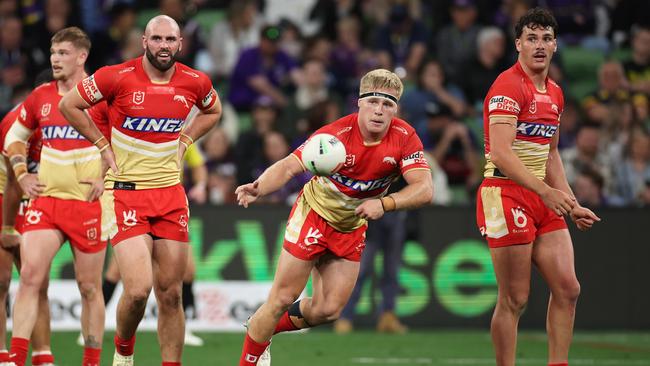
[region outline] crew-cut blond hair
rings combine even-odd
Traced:
[[[359,93],[360,95],[365,93],[375,91],[379,89],[387,89],[394,90],[396,93],[395,97],[399,100],[403,92],[403,84],[400,79],[396,74],[385,69],[375,69],[365,74],[361,80]]]

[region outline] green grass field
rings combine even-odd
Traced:
[[[275,366],[307,365],[311,366],[370,365],[494,365],[488,331],[420,331],[402,335],[382,335],[369,331],[358,332],[348,335],[340,336],[326,330],[297,334],[283,334],[275,337],[272,349],[272,361]],[[575,337],[570,360],[572,366],[583,365],[638,366],[650,364],[650,332],[578,332]],[[237,365],[243,333],[202,333],[206,345],[202,347],[186,347],[182,363],[187,366],[204,365]],[[521,332],[517,365],[546,365],[546,338],[542,332]],[[82,348],[76,345],[77,332],[58,332],[53,335],[53,350],[59,366],[76,366],[81,364]],[[137,366],[160,366],[159,350],[155,333],[139,333],[136,345],[135,362]],[[108,333],[105,338],[102,365],[111,365],[113,352],[112,333]]]

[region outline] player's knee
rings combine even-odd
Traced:
[[[169,288],[164,291],[158,291],[156,292],[158,303],[161,308],[174,309],[181,307],[182,300],[181,293],[180,289],[173,288]]]
[[[570,280],[563,283],[559,290],[559,294],[553,294],[553,296],[558,296],[564,301],[570,303],[576,303],[580,294],[581,289],[580,284],[577,280]]]
[[[276,312],[280,313],[288,310],[291,306],[296,300],[300,294],[294,294],[290,292],[286,292],[280,291],[277,295],[270,299],[268,303]]]
[[[38,288],[42,287],[44,279],[44,274],[42,268],[37,266],[31,265],[25,263],[22,267],[20,273],[20,286],[25,287],[34,287]]]
[[[79,281],[78,286],[82,299],[88,301],[92,300],[96,297],[99,290],[95,282],[91,281]]]
[[[145,307],[150,293],[150,289],[140,288],[138,289],[133,289],[125,290],[124,295],[129,303],[130,303],[132,308],[140,309]]]
[[[511,312],[516,313],[522,313],[525,308],[527,304],[528,300],[528,292],[521,292],[517,293],[511,294],[505,296],[504,300],[506,306]]]

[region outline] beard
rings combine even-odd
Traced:
[[[158,60],[156,56],[150,51],[147,46],[145,53],[148,60],[155,68],[162,72],[164,72],[168,70],[175,64],[178,51],[175,54],[169,51],[170,55],[170,59],[166,62],[162,62]]]

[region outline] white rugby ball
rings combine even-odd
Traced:
[[[302,151],[302,161],[305,167],[311,172],[316,175],[323,176],[329,176],[335,173],[344,165],[346,158],[346,149],[342,142],[336,137],[330,134],[321,133],[312,136],[305,144]]]

